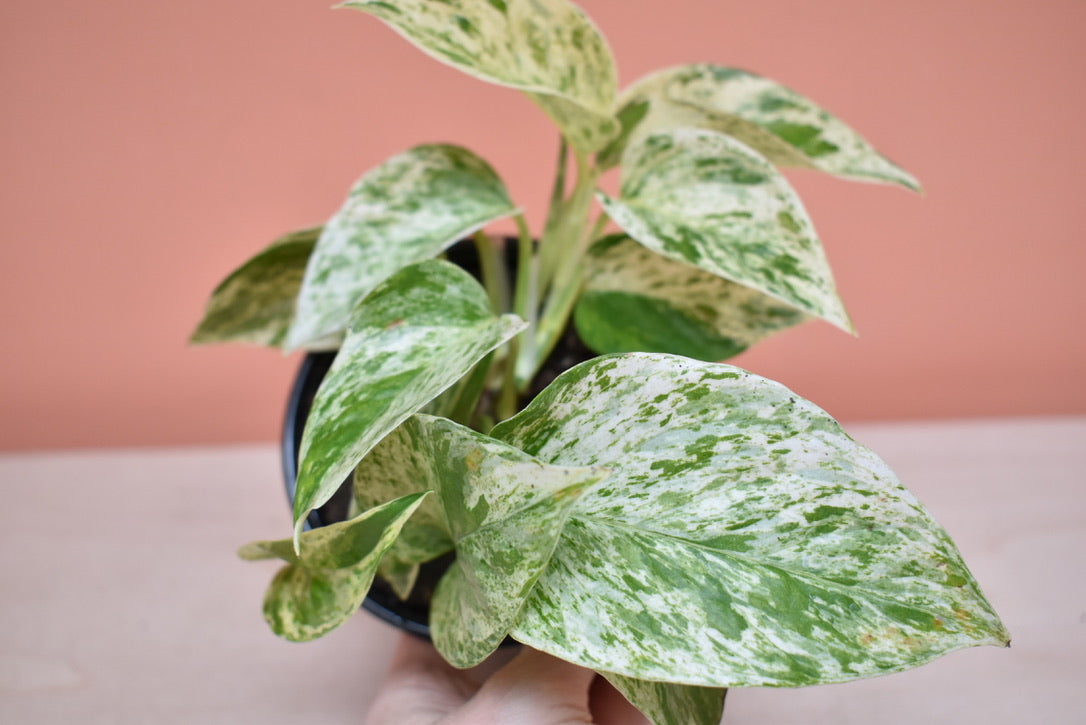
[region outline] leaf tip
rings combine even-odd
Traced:
[[[924,190],[921,184],[917,178],[903,168],[891,162],[891,164],[897,173],[893,180],[899,185],[922,196],[926,195]]]
[[[518,315],[511,313],[505,313],[500,318],[501,324],[505,326],[509,332],[510,337],[523,332],[528,326],[528,322]]]
[[[999,646],[1010,649],[1012,642],[1012,638],[1010,633],[1000,621],[998,631],[995,633],[995,637]]]
[[[837,298],[835,308],[830,310],[824,315],[821,318],[843,331],[854,337],[859,337],[859,333],[850,315],[842,302]]]
[[[297,326],[292,324],[288,330],[282,345],[282,350],[288,354],[298,350],[305,344],[305,335],[300,333]]]
[[[605,466],[594,466],[583,469],[587,476],[573,484],[557,490],[553,492],[552,497],[554,501],[560,503],[571,504],[588,492],[612,473],[613,468]]]
[[[258,542],[251,542],[244,545],[237,550],[237,556],[244,560],[251,561],[260,560],[266,558],[266,552],[263,546]]]
[[[846,326],[845,331],[857,339],[860,335],[858,330],[850,316],[846,318],[847,324],[847,328]]]

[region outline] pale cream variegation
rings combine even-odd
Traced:
[[[401,600],[407,600],[414,589],[420,572],[420,565],[406,563],[401,560],[390,558],[390,552],[380,562],[377,573],[378,577],[390,586],[394,594]]]
[[[616,103],[616,70],[607,44],[584,12],[567,0],[350,0],[342,5],[376,16],[430,56],[478,78],[525,92],[555,121],[564,139],[539,243],[492,168],[467,149],[443,144],[418,145],[363,175],[325,228],[291,234],[241,267],[217,289],[193,341],[232,340],[339,351],[313,402],[301,445],[294,510],[295,538],[248,545],[242,556],[286,560],[265,599],[265,615],[275,631],[291,639],[311,639],[336,626],[357,610],[377,572],[405,599],[420,576],[456,558],[434,589],[428,624],[439,652],[455,666],[473,666],[509,637],[600,672],[657,725],[711,725],[719,720],[726,686],[823,684],[904,670],[958,648],[1007,642],[1009,637],[949,538],[876,455],[848,437],[828,415],[778,384],[714,361],[732,355],[778,330],[815,316],[852,331],[820,242],[801,201],[773,165],[809,167],[842,177],[919,188],[915,180],[842,122],[789,88],[744,71],[703,64],[671,68],[638,80]],[[307,513],[326,502],[354,471],[349,521],[302,533]],[[473,233],[481,283],[459,267],[432,258]],[[488,223],[512,214],[518,227],[515,265],[483,230]],[[583,341],[598,351],[640,351],[597,358],[552,377],[581,357],[579,348],[560,349],[572,316]],[[621,163],[620,194],[593,196],[601,171]],[[611,220],[625,233],[599,240]]]
[[[421,145],[394,156],[362,176],[354,185],[341,209],[328,221],[309,260],[288,339],[288,348],[336,349],[354,305],[382,281],[406,265],[434,257],[455,242],[495,220],[517,212],[500,179],[487,163],[466,149],[450,145]]]
[[[625,144],[633,145],[656,132],[684,126],[715,130],[732,136],[755,149],[776,165],[814,168],[847,179],[895,184],[917,191],[921,188],[914,177],[884,156],[849,126],[797,92],[774,81],[743,70],[707,64],[694,64],[663,69],[641,79],[623,92],[617,104],[623,121],[623,137],[604,154],[607,164],[617,163]]]
[[[435,646],[447,662],[458,667],[470,667],[479,664],[496,649],[509,633],[536,579],[546,567],[563,528],[564,521],[581,487],[576,485],[574,492],[557,491],[548,499],[510,517],[490,524],[481,533],[458,540],[456,560],[440,581],[431,604],[430,617],[431,634]]]
[[[542,107],[573,146],[588,154],[606,145],[618,132],[620,126],[612,113],[618,81],[614,61],[603,37],[582,10],[566,0],[403,0],[392,3],[381,0],[352,0],[341,5],[378,16],[425,53],[481,80],[522,90]]]
[[[367,511],[352,519],[303,533],[300,538],[301,550],[297,555],[291,539],[255,542],[242,547],[238,555],[249,560],[279,558],[287,562],[272,581],[265,598],[264,615],[274,631],[281,636],[294,641],[312,640],[339,626],[357,611],[370,588],[380,560],[399,534],[401,528],[425,497],[426,493],[404,496]]]
[[[589,254],[585,286],[573,314],[579,336],[590,348],[599,353],[644,351],[680,354],[708,361],[719,361],[737,354],[768,335],[809,319],[805,313],[753,289],[690,265],[658,254],[622,235],[614,235],[596,244]]]
[[[601,192],[598,197],[607,213],[630,237],[655,252],[748,287],[851,332],[852,324],[836,291],[832,273],[812,223],[801,201],[786,180],[761,156],[735,139],[714,131],[683,128],[653,134],[627,151],[622,171],[620,196],[614,200]]]
[[[294,232],[281,237],[237,269],[217,286],[207,304],[204,316],[190,339],[191,343],[202,344],[225,342],[240,342],[271,346],[282,346],[294,315],[295,301],[301,285],[307,262],[322,229],[318,227]]]
[[[384,282],[358,305],[351,317],[350,330],[313,403],[302,438],[294,506],[295,527],[298,532],[309,511],[325,503],[371,448],[412,414],[465,374],[485,355],[523,329],[526,323],[513,315],[494,315],[484,290],[465,270],[440,260],[428,260],[405,267]]]
[[[409,418],[406,422],[381,440],[361,461],[355,469],[353,477],[354,498],[359,508],[364,510],[405,494],[435,489],[431,463],[423,450],[413,445],[411,433],[413,418]],[[454,543],[437,497],[428,497],[402,529],[400,536],[382,560],[379,573],[402,599],[406,599],[414,584],[420,565],[453,550]]]
[[[562,467],[547,465],[510,446],[442,418],[416,414],[378,447],[384,457],[413,461],[410,485],[436,490],[442,516],[455,543],[456,561],[439,583],[430,611],[431,634],[444,658],[456,667],[476,666],[504,640],[534,582],[546,566],[574,501],[609,472],[605,467]]]
[[[711,688],[641,680],[611,673],[602,673],[607,680],[629,701],[656,725],[719,725],[722,715],[726,690],[719,688]]]
[[[567,371],[516,417],[497,426],[491,434],[552,465],[611,467],[611,475],[578,500],[549,565],[533,589],[512,636],[532,646],[587,667],[641,679],[708,686],[793,686],[841,681],[907,669],[959,648],[1008,642],[1007,634],[946,534],[874,453],[850,439],[827,414],[782,386],[733,367],[665,355],[631,354],[600,357]]]

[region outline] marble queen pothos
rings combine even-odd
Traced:
[[[966,646],[1008,643],[1008,635],[948,536],[874,453],[850,439],[827,414],[779,384],[720,362],[782,329],[815,317],[852,332],[814,223],[777,167],[798,165],[843,178],[919,188],[917,181],[838,119],[792,89],[744,70],[701,64],[662,69],[619,92],[612,53],[589,17],[567,0],[352,0],[343,6],[377,17],[429,55],[479,79],[526,93],[559,127],[560,152],[547,222],[536,238],[493,167],[470,150],[450,144],[424,144],[395,155],[362,176],[328,222],[286,235],[241,266],[215,290],[193,342],[239,341],[293,349],[339,350],[314,402],[302,440],[292,537],[247,545],[242,556],[284,560],[266,595],[264,614],[276,633],[298,641],[322,636],[354,614],[378,575],[404,598],[413,590],[421,564],[455,553],[430,602],[433,644],[453,666],[471,667],[509,637],[602,673],[656,724],[710,724],[720,719],[724,687],[802,686],[897,672]],[[533,399],[544,362],[571,325],[597,357],[563,372]],[[353,479],[353,506],[347,520],[305,532],[304,520],[349,478]],[[510,270],[487,226],[509,217],[517,224],[516,263]],[[480,262],[472,275],[446,258],[450,246],[471,236]],[[597,190],[599,175],[618,168],[618,195]]]

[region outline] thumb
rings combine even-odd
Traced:
[[[490,678],[466,706],[457,713],[455,723],[478,725],[513,723],[520,725],[587,725],[593,722],[588,706],[590,686],[596,673],[526,647],[519,655]]]

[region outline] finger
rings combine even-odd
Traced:
[[[617,690],[603,676],[597,676],[593,682],[590,691],[590,709],[593,716],[593,722],[603,725],[649,725],[649,721]]]
[[[522,651],[523,647],[502,647],[497,650],[481,663],[475,667],[460,671],[465,679],[474,685],[474,690],[478,690],[481,686],[497,672],[509,664]]]
[[[412,636],[403,635],[398,645],[390,666],[365,721],[367,725],[431,725],[461,707],[475,692],[476,686],[464,678],[463,674],[446,663],[430,643]]]
[[[588,692],[595,673],[526,647],[519,655],[487,681],[477,694],[449,723],[470,723],[476,725],[495,723],[517,723],[521,725],[564,725],[587,724],[592,722],[588,706]]]

